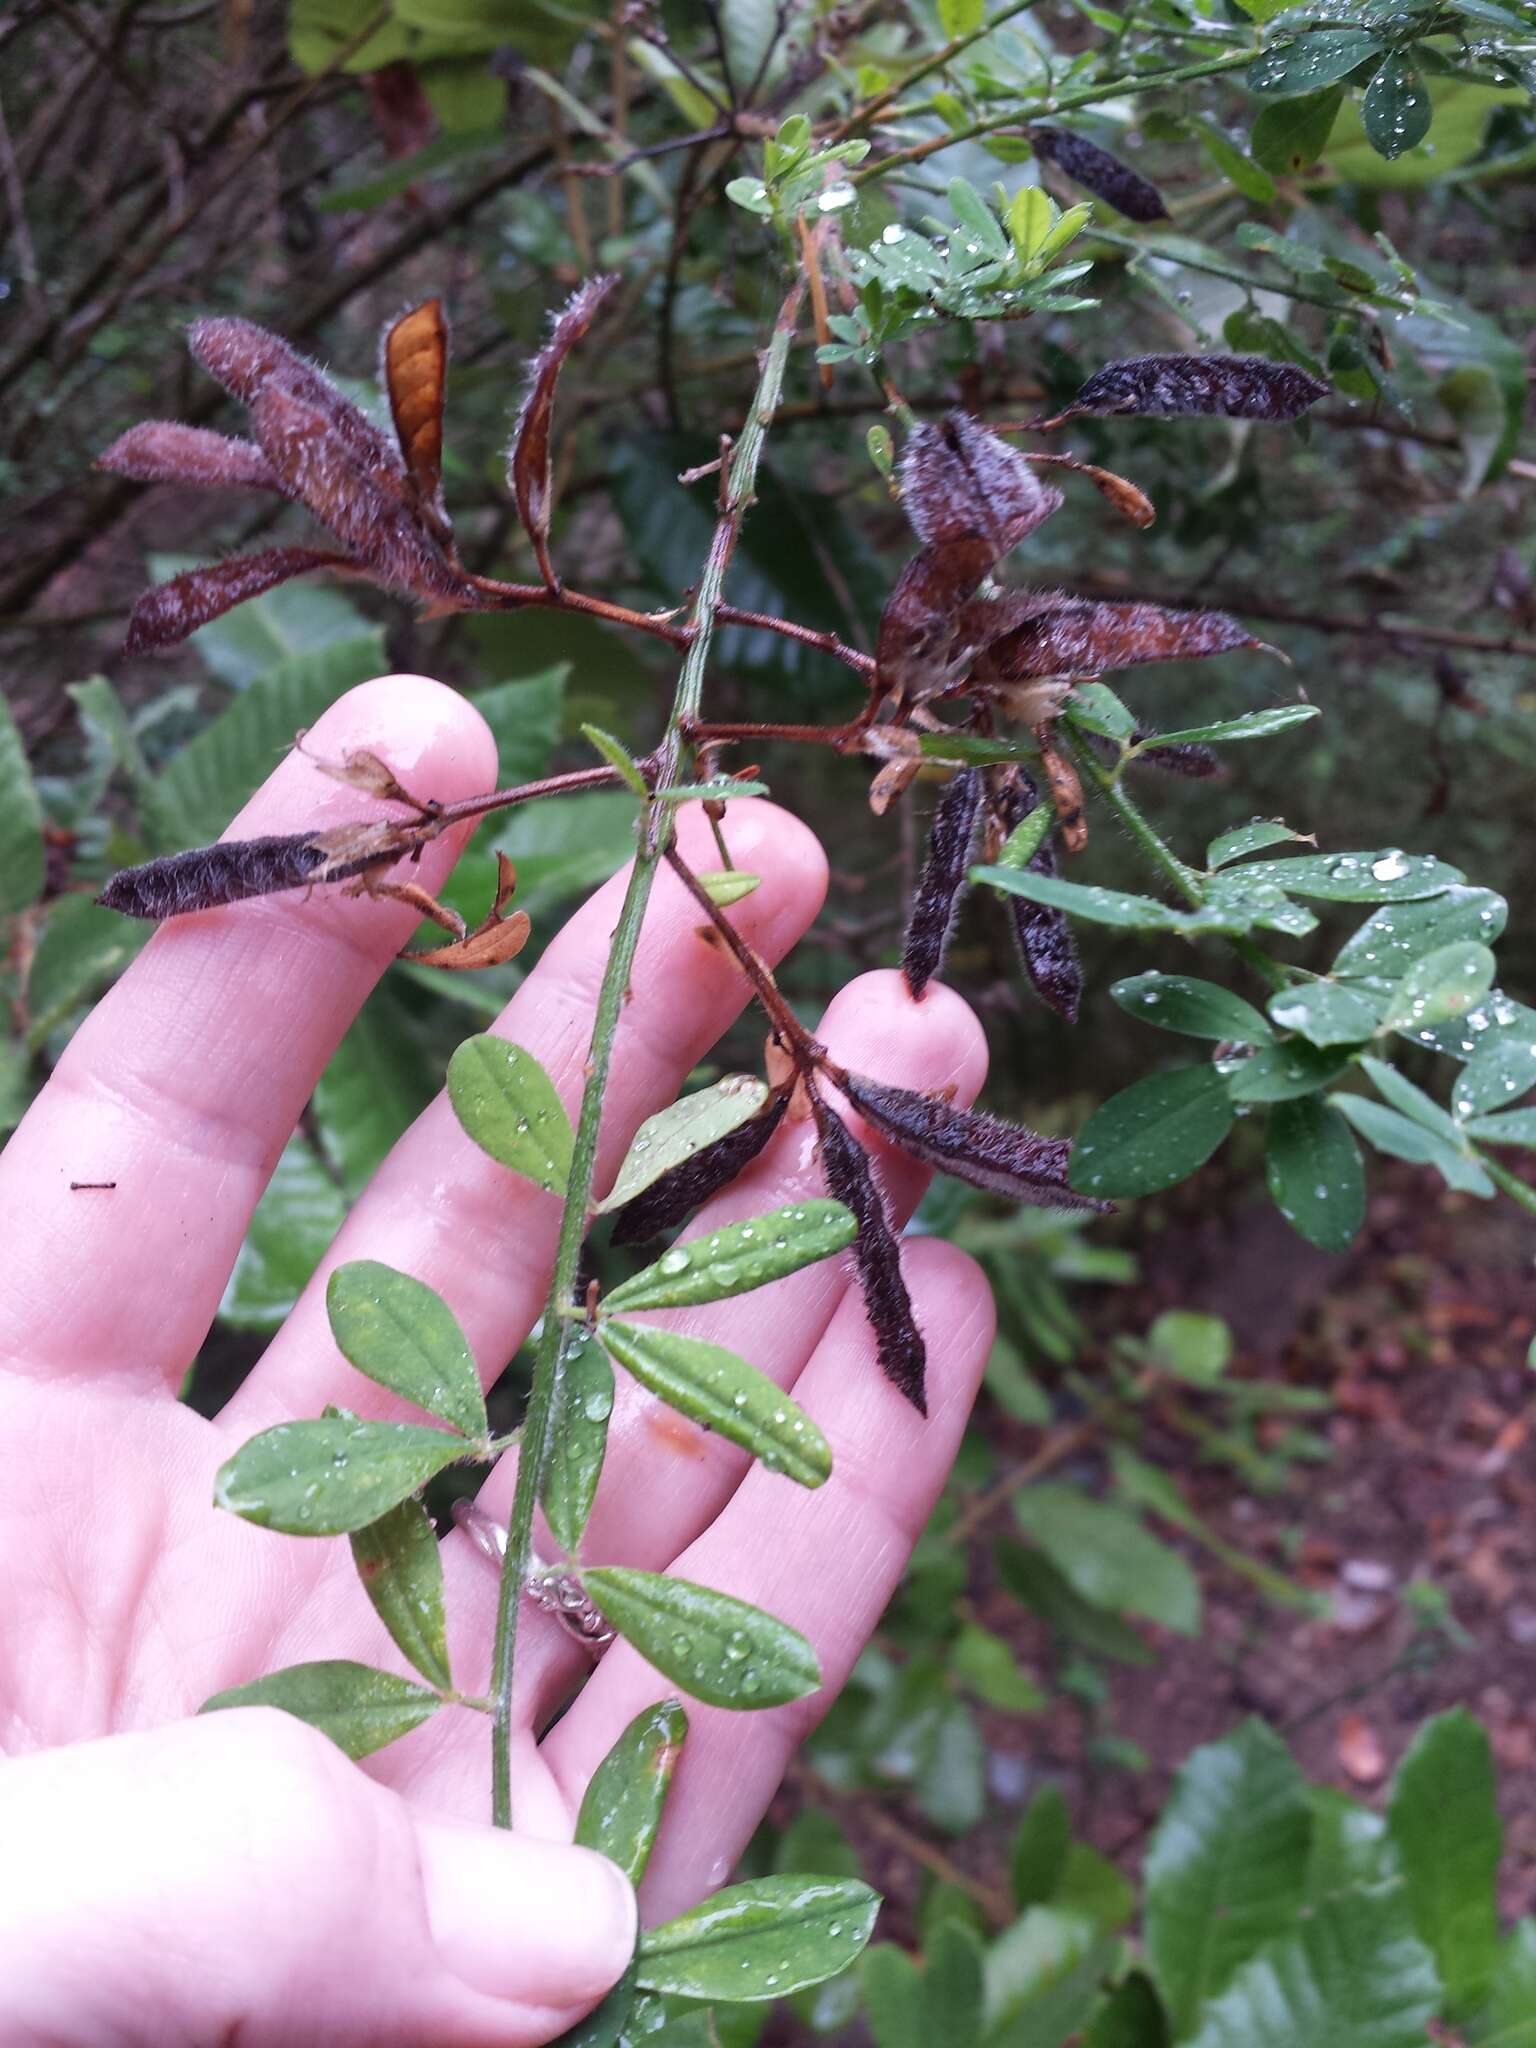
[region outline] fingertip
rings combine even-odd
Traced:
[[[762,876],[762,891],[771,890],[775,900],[793,902],[802,921],[808,924],[819,911],[826,896],[830,873],[826,853],[814,831],[792,812],[768,800],[749,798],[731,801],[720,829],[734,868]],[[696,871],[708,872],[722,865],[714,829],[701,802],[682,806],[678,813],[678,850]],[[742,899],[744,907],[755,899]]]
[[[988,1050],[981,1024],[966,1001],[944,983],[931,982],[920,999],[914,999],[899,971],[878,969],[856,978],[835,997],[824,1017],[821,1034],[837,1055],[873,1078],[912,1089],[932,1090],[951,1086],[959,1099],[969,1102],[979,1093],[987,1072]]]

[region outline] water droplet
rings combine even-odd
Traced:
[[[1406,855],[1399,850],[1394,849],[1371,863],[1371,874],[1377,881],[1394,881],[1406,877],[1411,871],[1411,863]]]
[[[688,1270],[691,1264],[691,1256],[687,1248],[675,1247],[664,1255],[659,1264],[659,1269],[663,1274],[676,1275]]]

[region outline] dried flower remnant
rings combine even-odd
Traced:
[[[878,1360],[885,1375],[922,1415],[927,1415],[925,1383],[926,1348],[900,1267],[899,1239],[890,1224],[868,1155],[815,1089],[809,1091],[819,1137],[820,1161],[829,1193],[853,1212],[858,1232],[851,1247],[868,1318],[876,1336]]]
[[[507,963],[521,952],[531,933],[531,923],[527,913],[519,910],[507,916],[504,910],[516,887],[515,867],[504,853],[497,851],[498,883],[489,915],[473,931],[463,932],[449,945],[422,951],[407,951],[402,957],[419,965],[446,971],[475,971]]]
[[[548,551],[552,499],[551,426],[557,384],[565,356],[587,331],[601,303],[618,282],[616,273],[592,278],[579,287],[552,321],[549,338],[531,366],[529,386],[518,418],[509,455],[508,478],[522,523],[530,536],[544,583],[553,588],[559,585]]]
[[[1077,1023],[1083,988],[1082,970],[1069,920],[1061,910],[1009,894],[1003,902],[1027,976],[1042,1000],[1070,1023]],[[1039,791],[1024,769],[1010,769],[993,796],[993,814],[998,835],[1004,839],[1039,805]],[[1028,866],[1032,872],[1053,876],[1057,870],[1054,846],[1048,838],[1030,859]]]
[[[919,1000],[941,963],[965,883],[983,790],[983,776],[978,769],[963,768],[951,779],[934,811],[926,857],[908,922],[901,966],[911,995]]]
[[[385,332],[382,345],[382,380],[388,393],[397,441],[409,472],[421,494],[447,526],[441,498],[441,473],[448,348],[448,329],[440,298],[432,298],[398,318]]]
[[[985,1190],[1031,1204],[1101,1212],[1111,1206],[1073,1193],[1067,1181],[1071,1142],[1036,1134],[981,1111],[961,1109],[936,1097],[881,1083],[860,1074],[838,1071],[837,1084],[860,1115],[919,1163]]]
[[[791,1091],[787,1085],[776,1090],[757,1114],[668,1170],[615,1212],[611,1242],[622,1245],[644,1242],[679,1226],[694,1210],[737,1177],[765,1148],[785,1114]]]
[[[1329,385],[1297,366],[1252,356],[1147,355],[1108,364],[1089,377],[1067,409],[1035,424],[1047,429],[1079,415],[1137,415],[1158,417],[1215,416],[1285,423],[1298,418],[1329,393]]]
[[[1037,156],[1055,164],[1065,175],[1132,221],[1146,223],[1169,217],[1167,206],[1155,185],[1099,145],[1075,133],[1047,126],[1030,126],[1025,132]]]
[[[1083,808],[1083,793],[1081,781],[1072,762],[1052,741],[1049,728],[1042,727],[1036,732],[1040,743],[1040,764],[1057,818],[1062,846],[1067,853],[1075,855],[1084,850],[1087,842],[1087,828]]]
[[[882,612],[876,644],[876,679],[880,694],[910,703],[942,692],[961,676],[974,650],[958,627],[960,617],[996,560],[991,541],[972,535],[925,547],[906,564]]]
[[[131,917],[159,920],[311,884],[360,876],[392,862],[410,849],[410,840],[401,828],[386,824],[346,826],[318,833],[265,836],[250,840],[230,841],[156,859],[113,875],[96,900],[101,904]]]

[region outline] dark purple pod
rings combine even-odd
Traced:
[[[954,679],[969,650],[958,622],[996,559],[991,542],[977,535],[926,545],[905,566],[882,612],[876,646],[876,674],[883,691],[910,703],[938,693]]]
[[[839,1116],[813,1091],[811,1097],[820,1141],[820,1157],[828,1192],[852,1212],[859,1228],[852,1249],[867,1315],[876,1337],[878,1359],[885,1376],[924,1416],[927,1412],[925,1386],[926,1348],[900,1267],[899,1241],[890,1223],[867,1153],[854,1139]]]
[[[980,769],[963,768],[953,776],[934,811],[925,861],[908,923],[903,950],[902,971],[913,998],[920,998],[941,964],[966,880],[984,783]]]
[[[1169,217],[1166,205],[1156,186],[1099,145],[1069,131],[1045,126],[1030,126],[1026,132],[1036,155],[1055,164],[1064,174],[1129,219],[1139,222],[1150,222]]]
[[[1159,767],[1166,772],[1189,778],[1202,779],[1222,776],[1225,772],[1225,764],[1213,749],[1199,742],[1183,742],[1168,746],[1144,745],[1148,740],[1155,741],[1155,730],[1137,728],[1132,736],[1133,743],[1144,746],[1144,750],[1137,757],[1137,762]]]
[[[318,569],[356,569],[360,565],[348,556],[297,546],[283,546],[192,569],[152,587],[134,603],[122,651],[129,657],[177,644],[199,628],[242,603],[286,581]]]
[[[1107,364],[1089,377],[1061,418],[1084,414],[1172,417],[1208,415],[1276,422],[1293,421],[1328,394],[1331,386],[1295,365],[1253,356],[1148,355]]]
[[[898,471],[902,504],[920,540],[931,545],[978,535],[991,543],[995,560],[1018,543],[1063,504],[1061,492],[1041,481],[1022,455],[972,416],[957,409],[936,422],[921,422],[909,433]]]
[[[759,1113],[667,1171],[615,1212],[611,1242],[622,1245],[647,1241],[680,1225],[688,1215],[735,1178],[762,1152],[783,1118],[790,1094],[787,1088],[774,1093]]]
[[[327,862],[328,854],[311,833],[225,842],[159,858],[115,874],[96,899],[100,904],[129,916],[158,920],[304,885]]]
[[[844,1094],[862,1116],[911,1157],[929,1167],[983,1189],[1031,1204],[1101,1212],[1111,1206],[1074,1193],[1067,1184],[1071,1142],[1036,1134],[981,1111],[961,1109],[938,1098],[878,1082],[850,1072],[839,1080]]]
[[[1004,904],[1026,975],[1043,1001],[1071,1024],[1077,1022],[1083,989],[1083,975],[1070,923],[1064,911],[1009,895]],[[1011,832],[1039,803],[1038,789],[1024,769],[1016,769],[993,799],[994,815],[1005,834]],[[1047,838],[1027,865],[1036,873],[1055,875],[1057,863],[1053,843]]]

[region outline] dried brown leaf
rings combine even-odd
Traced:
[[[924,1416],[927,1412],[925,1385],[926,1345],[916,1322],[900,1263],[899,1241],[889,1221],[869,1157],[821,1095],[812,1091],[811,1100],[818,1132],[821,1164],[829,1194],[852,1211],[858,1226],[852,1251],[868,1318],[875,1333],[878,1359],[885,1376]]]
[[[383,343],[383,380],[388,391],[395,431],[407,469],[428,504],[441,511],[441,466],[449,332],[440,299],[434,297],[401,316],[385,332]]]
[[[1293,421],[1328,394],[1331,387],[1298,366],[1255,356],[1149,355],[1107,364],[1089,378],[1069,406],[1046,425],[1052,426],[1082,414],[1170,417],[1209,415],[1274,422]]]
[[[789,1087],[780,1086],[759,1113],[670,1169],[615,1212],[612,1242],[622,1244],[643,1242],[679,1226],[693,1210],[738,1177],[766,1146],[783,1117],[790,1098]]]
[[[1042,1000],[1070,1023],[1077,1022],[1083,989],[1083,975],[1069,919],[1058,909],[1010,895],[1005,898],[1005,908],[1027,976]],[[999,835],[1005,837],[1035,809],[1040,799],[1036,785],[1023,769],[1008,770],[992,800]],[[1048,838],[1027,864],[1033,872],[1049,875],[1056,873],[1055,847]]]
[[[552,492],[551,425],[556,388],[565,356],[587,331],[601,303],[618,281],[615,273],[587,279],[552,320],[549,338],[531,365],[529,385],[516,424],[509,457],[508,477],[520,518],[533,544],[542,577],[553,588],[558,582],[548,551]]]
[[[149,420],[127,431],[96,459],[96,467],[141,482],[167,482],[201,486],[279,489],[279,480],[259,447],[252,442],[173,422]]]
[[[857,1112],[908,1155],[923,1164],[983,1189],[1031,1204],[1102,1212],[1111,1206],[1073,1193],[1067,1181],[1071,1142],[1035,1134],[981,1111],[961,1109],[946,1101],[851,1073],[839,1077],[839,1085]]]
[[[882,613],[876,647],[876,675],[881,688],[905,701],[916,701],[945,689],[962,671],[971,651],[958,629],[958,620],[996,560],[991,541],[971,535],[926,545],[904,568]]]
[[[526,912],[518,911],[505,918],[494,916],[472,932],[449,945],[423,951],[408,951],[402,957],[419,965],[443,970],[474,971],[503,964],[518,956],[530,936],[531,922]]]
[[[903,947],[902,971],[913,998],[921,998],[931,978],[939,969],[965,884],[984,785],[981,770],[964,767],[952,777],[934,811],[925,861],[911,910]]]
[[[1066,175],[1132,221],[1149,222],[1169,217],[1166,205],[1156,186],[1099,145],[1073,133],[1046,126],[1032,126],[1025,130],[1036,155],[1055,164]]]
[[[1060,839],[1065,850],[1074,856],[1082,851],[1087,841],[1087,827],[1083,809],[1083,793],[1081,781],[1074,763],[1042,732],[1040,762],[1047,789],[1057,816]]]
[[[128,657],[179,643],[199,627],[281,583],[317,569],[356,569],[359,565],[349,556],[300,547],[281,547],[190,570],[149,589],[136,602],[131,613],[123,650]]]

